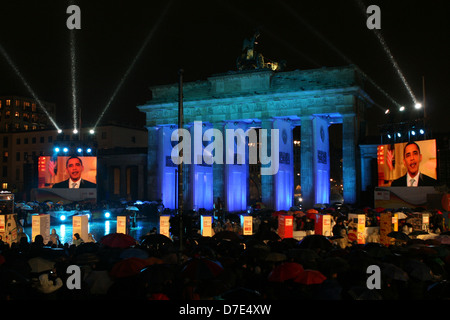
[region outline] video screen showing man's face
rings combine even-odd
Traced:
[[[437,186],[437,173],[436,140],[422,140],[378,146],[378,187],[412,187],[433,186]]]
[[[94,156],[59,156],[55,157],[49,156],[41,156],[39,159],[39,179],[38,188],[96,188],[97,172],[97,158]]]

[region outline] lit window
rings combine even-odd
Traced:
[[[10,106],[11,100],[7,99],[6,102],[6,106]]]
[[[18,100],[15,101],[16,106],[20,106],[20,101]]]
[[[17,110],[15,113],[15,117],[18,117],[16,118],[20,117],[20,114]]]
[[[2,183],[2,187],[5,191],[8,187],[8,183]]]
[[[28,130],[29,128],[29,126],[25,124],[24,126],[24,130]]]

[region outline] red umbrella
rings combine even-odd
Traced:
[[[301,264],[294,262],[285,262],[280,265],[276,266],[271,272],[268,277],[268,280],[272,282],[283,282],[287,280],[294,279],[301,274],[304,270],[303,266]]]
[[[307,213],[306,217],[309,219],[315,220],[316,218],[316,214],[320,213],[315,209],[309,209],[308,211],[307,209]]]
[[[137,241],[132,237],[126,234],[120,233],[112,233],[105,236],[104,236],[100,239],[100,243],[106,246],[113,248],[127,248],[133,246],[137,244]]]
[[[217,276],[223,272],[223,267],[218,263],[209,259],[202,257],[196,257],[189,260],[186,264],[182,270],[182,274],[183,276],[192,280],[200,280],[211,279]]]
[[[305,269],[299,276],[294,279],[295,282],[307,285],[316,284],[320,284],[327,279],[326,278],[320,271],[309,269]]]
[[[129,277],[138,274],[144,268],[149,265],[149,262],[140,258],[132,257],[125,259],[121,260],[115,263],[112,268],[110,274],[113,277],[118,278]]]

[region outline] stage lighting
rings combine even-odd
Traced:
[[[419,132],[421,132],[419,133],[423,135],[424,134],[424,130],[422,129],[421,128]]]
[[[63,152],[67,153],[69,151],[67,147],[64,147],[63,150]]]
[[[422,104],[420,103],[416,103],[415,105],[415,109],[421,109],[422,108]]]
[[[60,129],[58,129],[57,133],[58,131],[58,134],[62,133],[62,130]]]
[[[401,136],[401,133],[399,132],[398,131],[397,135],[400,139]]]
[[[106,211],[108,212],[105,212],[104,217],[108,219],[108,217],[109,219],[111,215],[110,212]]]
[[[403,112],[405,109],[404,105],[403,107],[402,105],[399,109],[399,111]]]
[[[390,109],[386,109],[385,112],[386,115],[390,113]]]
[[[82,153],[82,148],[78,148],[77,151],[78,153]]]
[[[389,134],[387,134],[387,137],[390,139],[393,137]]]
[[[77,134],[78,132],[77,128],[76,130],[75,128],[73,131],[74,134]]]
[[[65,215],[61,215],[60,218],[61,221],[65,221],[66,220],[66,216]]]
[[[90,129],[89,133],[92,134],[96,133],[95,132],[94,129]]]
[[[413,130],[411,130],[411,133],[414,137],[416,134],[417,133]]]
[[[91,147],[90,149],[89,147],[86,151],[88,152],[86,153],[91,153],[92,151]]]
[[[57,154],[60,150],[60,148],[59,147],[55,147],[54,150]]]

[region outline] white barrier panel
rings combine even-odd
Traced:
[[[47,244],[50,240],[50,215],[48,214],[39,214],[35,215],[32,215],[32,241],[34,242],[35,238],[38,234],[42,236],[44,240],[44,244]]]
[[[89,219],[88,215],[76,215],[78,216],[73,216],[73,236],[76,232],[77,233],[79,234],[81,239],[85,242],[87,242],[88,238],[89,228]]]

